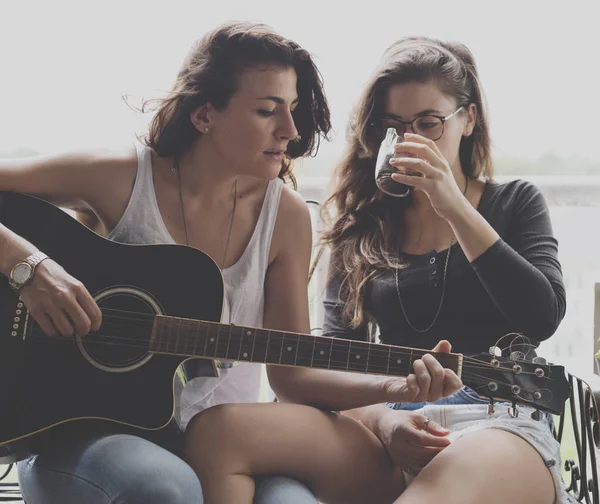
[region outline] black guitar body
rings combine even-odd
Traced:
[[[37,246],[87,287],[105,313],[100,332],[105,336],[101,344],[92,334],[82,338],[46,337],[26,310],[4,276],[0,274],[0,460],[22,450],[18,442],[58,424],[79,419],[104,419],[154,431],[163,428],[170,422],[174,411],[173,378],[179,365],[189,357],[149,353],[153,315],[158,314],[219,322],[222,310],[223,285],[220,271],[211,258],[197,249],[174,245],[128,245],[111,242],[99,236],[53,205],[36,198],[19,194],[0,192],[0,222]],[[205,363],[207,376],[213,369],[211,360],[194,361]],[[106,344],[107,334],[115,344]],[[149,314],[143,319],[132,314]]]

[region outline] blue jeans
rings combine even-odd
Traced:
[[[397,410],[413,411],[423,408],[426,404],[445,405],[458,405],[481,404],[485,404],[490,403],[488,399],[481,396],[469,387],[463,386],[459,391],[452,395],[441,399],[433,403],[427,403],[423,402],[419,403],[386,403],[388,407]],[[551,431],[554,427],[554,421],[552,415],[549,413],[544,412],[541,414]],[[510,406],[510,403],[501,401],[495,403],[497,407],[503,406],[506,407]]]
[[[459,391],[452,395],[441,399],[433,403],[429,403],[438,405],[481,404],[490,402],[485,398],[483,398],[470,388],[463,386]],[[386,403],[391,408],[397,410],[407,410],[412,411],[423,408],[428,403],[422,402],[420,403]]]
[[[201,486],[195,473],[180,457],[156,444],[142,438],[127,434],[94,435],[75,442],[62,444],[41,454],[18,463],[18,475],[22,494],[28,504],[199,504],[203,503]],[[307,488],[300,483],[283,477],[264,477],[256,480],[255,504],[317,504],[316,499]]]

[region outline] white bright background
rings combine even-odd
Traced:
[[[133,104],[157,96],[170,87],[188,49],[196,38],[224,21],[246,19],[266,22],[284,35],[294,39],[314,54],[324,78],[337,135],[333,144],[323,147],[322,160],[335,159],[342,146],[346,119],[359,91],[385,48],[400,36],[419,34],[461,41],[469,46],[477,59],[490,106],[493,136],[497,154],[535,158],[544,153],[600,159],[596,148],[600,113],[598,86],[600,36],[597,27],[598,2],[571,1],[558,4],[539,1],[390,1],[346,2],[305,0],[292,2],[240,1],[127,1],[0,1],[0,154],[22,149],[52,152],[90,146],[114,147],[129,144],[134,132],[143,132],[148,117],[129,110],[120,97],[128,94]]]

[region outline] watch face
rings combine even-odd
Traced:
[[[11,277],[14,282],[18,284],[22,284],[26,282],[30,278],[32,271],[32,267],[28,264],[24,263],[20,263],[15,266],[12,271]]]

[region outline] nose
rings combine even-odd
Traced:
[[[295,125],[295,122],[291,112],[286,112],[288,113],[283,114],[277,132],[278,138],[285,140],[291,140],[295,139],[298,135],[298,131]]]
[[[416,133],[414,128],[412,122],[408,123],[403,123],[403,126],[404,132],[402,136],[404,136],[404,133],[408,132],[413,134]],[[410,131],[409,129],[410,127]]]

